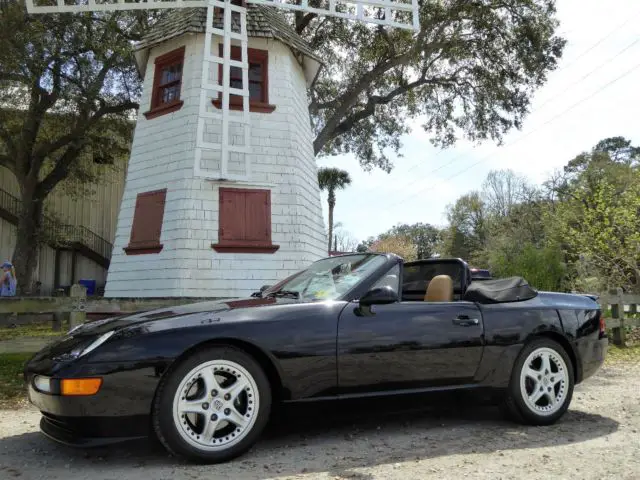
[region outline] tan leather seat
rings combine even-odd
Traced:
[[[449,302],[453,301],[453,285],[451,277],[447,275],[437,275],[430,281],[423,301],[432,302]]]

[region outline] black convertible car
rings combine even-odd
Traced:
[[[604,324],[596,299],[587,296],[537,292],[521,278],[472,281],[468,265],[460,259],[432,259],[406,263],[396,255],[362,253],[326,258],[247,299],[206,302],[86,323],[36,354],[24,368],[31,402],[42,411],[41,430],[56,441],[79,446],[91,446],[154,435],[173,453],[200,462],[221,462],[243,453],[258,439],[276,403],[416,393],[488,389],[514,420],[542,426],[557,421],[569,407],[575,385],[591,375],[602,365],[607,348]]]

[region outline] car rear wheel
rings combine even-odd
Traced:
[[[516,361],[511,377],[505,402],[506,411],[511,418],[520,422],[533,425],[549,425],[555,423],[567,410],[571,401],[574,387],[574,377],[572,363],[567,353],[561,345],[551,339],[541,338],[532,341],[525,346]]]
[[[253,358],[241,350],[231,347],[217,347],[197,352],[176,366],[162,381],[156,399],[153,412],[154,428],[159,440],[172,453],[196,462],[217,463],[232,459],[248,450],[256,441],[267,423],[271,407],[271,392],[267,377]]]

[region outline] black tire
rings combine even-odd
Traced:
[[[523,424],[541,426],[550,425],[558,421],[566,412],[571,402],[574,388],[574,370],[572,361],[563,347],[553,340],[546,338],[536,338],[525,345],[517,358],[512,371],[510,381],[502,407],[502,410],[506,417],[513,421]],[[540,349],[550,349],[563,360],[566,367],[566,381],[564,385],[565,391],[562,403],[553,413],[543,414],[533,410],[525,399],[521,387],[521,374],[527,359],[531,353]]]
[[[199,463],[218,463],[230,460],[244,453],[252,447],[264,429],[269,419],[271,409],[272,397],[271,388],[267,377],[262,369],[252,356],[237,348],[229,346],[218,346],[197,351],[170,369],[160,383],[153,407],[152,416],[153,427],[158,439],[167,450],[175,456]],[[179,430],[180,426],[175,424],[173,407],[175,395],[181,383],[194,368],[211,361],[224,360],[233,362],[244,368],[254,380],[259,396],[259,405],[255,420],[253,424],[242,439],[228,448],[220,447],[222,450],[208,451],[203,448],[197,448],[185,440]],[[211,413],[215,410],[211,401]]]

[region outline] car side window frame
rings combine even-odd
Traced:
[[[397,263],[390,268],[373,284],[371,288],[377,288],[385,286],[392,286],[385,282],[388,276],[392,275],[396,275],[396,285],[391,287],[394,288],[396,295],[400,298],[401,272],[400,265],[401,264]]]

